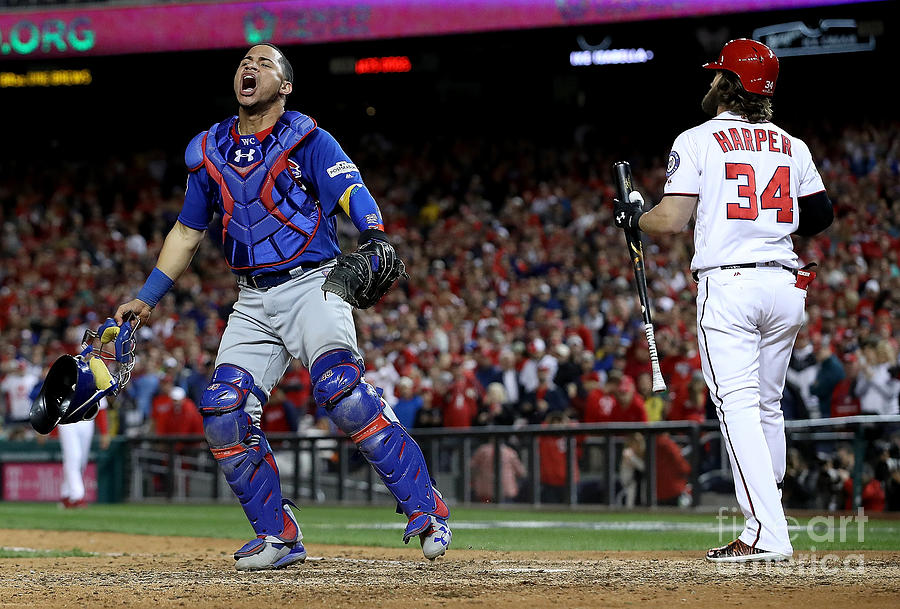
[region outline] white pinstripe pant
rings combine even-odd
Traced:
[[[795,278],[791,272],[777,268],[718,269],[700,274],[697,300],[698,338],[704,375],[718,413],[723,439],[729,455],[734,476],[736,496],[747,522],[739,539],[753,547],[790,555],[792,548],[777,483],[783,479],[786,467],[786,446],[783,415],[780,404],[792,348],[803,319],[806,291],[794,286]]]

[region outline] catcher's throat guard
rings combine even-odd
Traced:
[[[99,403],[102,398],[116,395],[129,381],[135,361],[134,351],[135,347],[134,333],[140,323],[136,318],[125,322],[119,328],[113,319],[108,319],[96,331],[86,330],[82,343],[82,351],[78,356],[64,355],[56,360],[49,370],[38,395],[31,407],[30,420],[32,426],[38,433],[48,434],[58,425],[93,419],[99,413]],[[112,371],[109,364],[114,364]]]

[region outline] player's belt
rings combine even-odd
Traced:
[[[695,281],[699,281],[699,274],[714,270],[728,270],[735,269],[758,268],[779,268],[789,271],[796,277],[798,273],[798,269],[787,266],[775,261],[768,262],[762,262],[735,264],[696,270],[692,271],[692,276]]]
[[[304,262],[296,267],[286,270],[268,273],[263,273],[251,276],[249,275],[237,275],[237,283],[242,286],[249,287],[260,290],[265,290],[282,284],[291,279],[301,276],[310,270],[318,268],[328,261],[315,261],[311,262]]]

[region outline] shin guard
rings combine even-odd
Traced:
[[[203,394],[198,407],[203,417],[204,432],[211,451],[231,488],[239,500],[251,525],[259,538],[272,536],[289,543],[297,540],[299,531],[296,522],[285,506],[289,502],[282,497],[279,473],[272,451],[262,431],[252,423],[250,416],[243,410],[248,396],[255,388],[252,377],[244,370],[235,366],[221,365],[215,369],[210,385]]]
[[[399,422],[388,419],[384,412],[379,412],[371,423],[351,436],[361,452],[380,476],[383,482],[398,502],[398,511],[406,515],[409,521],[404,534],[404,542],[426,531],[431,525],[431,516],[446,520],[451,513],[434,487],[421,449],[416,442]]]
[[[434,487],[422,451],[416,442],[399,422],[374,388],[362,379],[362,363],[356,360],[348,350],[334,350],[318,358],[311,368],[314,395],[318,404],[325,407],[332,421],[357,444],[358,448],[379,475],[398,503],[398,512],[405,514],[409,520],[404,536],[404,542],[427,531],[431,525],[431,516],[445,521],[449,516],[449,510]]]

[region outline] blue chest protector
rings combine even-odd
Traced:
[[[298,112],[286,111],[262,142],[256,142],[254,136],[239,136],[236,142],[233,129],[236,118],[214,125],[197,144],[202,149],[202,162],[212,182],[218,185],[223,228],[222,237],[224,255],[233,272],[250,274],[256,271],[277,271],[294,267],[323,223],[327,222],[312,190],[292,173],[289,156],[305,137],[317,128],[314,119]]]

